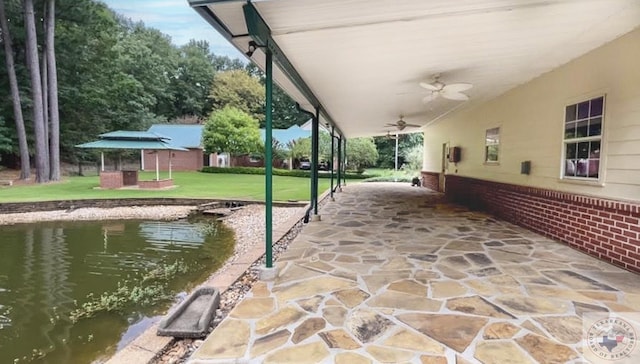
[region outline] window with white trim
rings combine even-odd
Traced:
[[[564,151],[563,178],[594,180],[598,180],[600,175],[600,160],[602,139],[604,108],[604,96],[602,96],[585,101],[567,106],[565,110],[564,135]]]
[[[496,127],[497,128],[488,129],[486,130],[485,139],[485,163],[497,163],[499,162],[500,128]]]

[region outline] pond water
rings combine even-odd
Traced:
[[[197,220],[163,221],[137,221],[61,222],[0,226],[0,363],[89,363],[106,359],[162,315],[176,297],[203,281],[213,272],[218,269],[233,252],[234,240],[232,231],[218,223],[201,218]],[[161,296],[168,297],[160,302],[147,302]],[[109,306],[111,311],[98,310]]]

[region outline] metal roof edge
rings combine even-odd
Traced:
[[[259,36],[266,37],[267,43],[272,51],[276,62],[283,73],[311,104],[319,107],[320,113],[334,128],[340,135],[344,135],[327,110],[322,105],[306,83],[295,69],[286,56],[271,36],[271,32],[268,26],[255,7],[250,1],[244,0],[187,0],[190,6],[233,46],[251,62],[255,63],[251,57],[246,56],[245,51],[231,40],[240,36],[248,36],[263,45],[261,39],[255,39]],[[240,35],[232,34],[223,22],[206,6],[211,4],[228,2],[246,2],[243,6],[243,11],[245,14],[245,22],[250,33],[251,33],[251,27],[247,20],[247,14],[244,8],[250,8],[256,22],[260,22],[264,34],[260,35],[254,34],[244,34]]]

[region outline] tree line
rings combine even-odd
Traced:
[[[249,112],[258,117],[264,114],[260,97],[264,97],[259,72],[241,60],[213,54],[207,41],[193,40],[182,46],[172,45],[170,37],[157,30],[119,15],[98,0],[0,0],[1,42],[0,56],[5,60],[0,66],[0,153],[2,164],[21,168],[21,178],[30,178],[31,167],[35,167],[37,182],[60,179],[60,160],[71,163],[95,158],[92,152],[75,149],[75,145],[95,139],[98,134],[116,130],[145,130],[154,123],[186,123],[201,122],[215,110],[242,96]],[[280,90],[275,91],[280,124],[299,123],[305,118],[295,112],[295,104]]]

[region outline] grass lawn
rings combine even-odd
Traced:
[[[393,169],[373,168],[369,168],[365,170],[365,174],[373,175],[381,177],[405,177],[407,178],[420,177],[420,171],[413,171],[408,169],[395,171]]]
[[[7,202],[19,202],[57,200],[131,198],[147,198],[151,197],[166,198],[191,198],[264,200],[265,191],[264,184],[265,177],[261,175],[219,174],[195,172],[174,172],[173,177],[176,187],[172,189],[155,191],[147,190],[99,190],[99,176],[71,177],[64,177],[63,182],[40,185],[16,185],[9,187],[0,187],[0,203]],[[310,179],[294,177],[273,176],[273,201],[285,201],[289,200],[306,201],[310,200]],[[330,179],[319,179],[319,194],[329,189]],[[151,180],[155,178],[155,172],[142,172],[138,175],[140,180]],[[166,178],[168,173],[162,172],[160,178]]]

